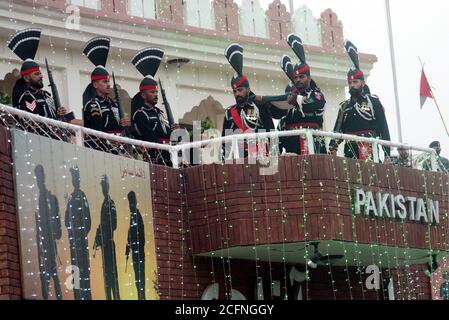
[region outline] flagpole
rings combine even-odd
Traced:
[[[441,118],[447,134],[449,138],[449,130],[447,125],[444,119],[441,111],[438,104],[433,92],[432,88],[431,90],[431,94],[435,104],[437,108]]]
[[[429,81],[427,77],[426,76],[427,81],[430,91],[432,98],[436,106],[442,121],[446,131],[449,137],[449,130],[447,125],[445,121],[436,99]],[[418,57],[423,71],[424,73],[424,66],[420,58],[421,57]]]
[[[391,60],[393,77],[393,81],[395,97],[395,103],[398,132],[399,142],[402,143],[403,141],[402,131],[401,116],[399,102],[398,86],[397,77],[396,63],[393,37],[391,17],[390,7],[389,0],[385,0],[385,4],[387,20],[388,33],[389,37],[389,43]]]
[[[291,19],[293,19],[294,11],[294,9],[293,0],[290,0],[289,3],[290,11],[291,15]]]

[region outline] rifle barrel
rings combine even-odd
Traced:
[[[57,109],[62,106],[61,105],[59,94],[56,85],[54,81],[53,74],[50,68],[49,67],[47,58],[45,58],[45,61],[48,75],[50,86],[52,93],[53,100],[55,105],[55,108]]]
[[[119,107],[120,115],[120,119],[123,119],[125,114],[123,106],[122,106],[120,94],[119,92],[115,78],[115,76],[114,71],[112,74],[113,82],[115,97],[116,102],[118,107]]]
[[[166,97],[165,89],[163,88],[161,80],[159,78],[159,85],[161,90],[161,94],[163,99],[163,103],[165,107],[167,115],[167,119],[168,121],[170,126],[171,126],[175,123],[173,114],[169,103]]]

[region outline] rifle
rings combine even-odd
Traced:
[[[129,256],[127,256],[126,259],[125,272],[126,273],[127,273],[127,269]]]
[[[94,251],[93,258],[95,258],[98,247],[101,247],[102,245],[101,225],[102,224],[100,224],[97,229],[94,243],[93,247]]]
[[[165,89],[164,91],[160,78],[159,80],[159,84],[161,91],[162,98],[163,100],[163,104],[166,110],[167,115],[167,119],[169,123],[170,127],[175,123],[172,111],[169,103],[166,97]]]
[[[47,58],[45,58],[45,62],[48,76],[49,80],[49,85],[51,89],[52,93],[53,101],[54,101],[55,109],[57,110],[61,107],[60,96],[59,98],[59,93],[55,84],[52,72],[49,67],[48,63]],[[58,116],[61,121],[65,122],[69,122],[75,119],[73,112],[71,112],[63,116]]]
[[[114,71],[112,74],[114,91],[116,103],[119,109],[119,116],[121,121],[124,117],[125,113],[125,111],[121,102],[121,99],[117,83],[116,84],[115,76]],[[129,129],[130,128],[124,128],[123,133],[124,136],[127,137],[131,137],[131,135]]]

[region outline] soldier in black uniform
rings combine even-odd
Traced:
[[[12,97],[13,107],[29,112],[33,114],[56,120],[67,114],[66,107],[60,107],[57,111],[54,102],[49,92],[43,90],[43,77],[39,65],[33,60],[37,51],[41,34],[41,29],[26,29],[16,33],[9,43],[8,46],[14,53],[24,61],[20,70],[21,78],[16,83],[13,90]],[[29,132],[36,132],[40,134],[45,134],[44,129],[33,128],[29,125],[23,124]]]
[[[170,126],[165,116],[164,111],[157,107],[158,99],[158,84],[154,77],[160,65],[164,54],[163,50],[156,48],[145,48],[137,53],[132,62],[138,71],[145,77],[141,82],[139,88],[139,92],[132,98],[132,110],[135,110],[132,117],[132,124],[135,130],[135,139],[156,143],[165,144],[170,144],[170,137],[173,129],[177,129],[177,125]],[[149,150],[151,160],[159,164],[171,166],[170,154],[166,151],[160,151],[156,149]]]
[[[110,80],[110,76],[105,67],[109,53],[110,43],[110,39],[106,37],[96,37],[87,42],[83,52],[87,57],[96,67],[91,74],[91,83],[88,85],[83,94],[83,112],[84,126],[88,128],[107,133],[117,135],[122,135],[124,128],[130,126],[130,120],[125,118],[120,119],[120,111],[118,106],[109,96],[111,91]],[[92,148],[100,150],[105,150],[106,140],[91,137],[86,137],[86,145]]]
[[[36,221],[36,236],[39,266],[39,270],[43,299],[48,300],[51,281],[53,278],[55,293],[58,300],[62,299],[61,289],[57,272],[57,259],[58,261],[57,240],[61,239],[62,234],[58,200],[47,188],[45,182],[45,174],[42,165],[37,165],[34,171],[39,191],[38,204],[38,209],[35,213]]]
[[[264,101],[263,97],[257,96],[251,91],[249,82],[247,78],[243,73],[243,48],[238,44],[231,44],[225,51],[225,56],[233,68],[236,72],[231,81],[231,86],[236,100],[236,104],[226,109],[222,132],[222,136],[226,136],[241,133],[246,133],[269,132],[275,130],[273,118],[280,119],[288,113],[283,107],[278,107],[271,103]],[[265,144],[250,144],[249,147],[246,143],[243,149],[245,158],[249,155],[253,156],[258,152],[267,152]],[[229,158],[230,148],[229,144],[225,144],[224,155],[225,159]],[[287,105],[286,110],[292,107]]]
[[[80,286],[79,288],[74,288],[74,294],[75,300],[91,300],[90,273],[90,266],[88,240],[88,235],[91,229],[91,219],[90,210],[87,198],[85,194],[80,188],[80,176],[79,169],[77,166],[70,169],[74,190],[69,198],[65,215],[65,225],[68,231],[68,235],[70,243],[71,261],[72,265],[78,267],[80,280],[79,282]]]
[[[97,229],[96,234],[94,248],[95,252],[100,246],[102,251],[103,273],[104,278],[106,299],[111,300],[113,295],[114,300],[120,300],[118,280],[117,263],[114,236],[114,232],[117,227],[117,210],[114,202],[109,195],[109,183],[107,175],[102,175],[101,184],[104,199],[101,210],[101,222]]]
[[[321,130],[323,126],[323,115],[326,102],[323,94],[311,77],[311,71],[310,67],[306,62],[304,47],[300,38],[294,34],[290,34],[287,39],[288,43],[300,60],[300,64],[293,67],[291,60],[288,56],[283,56],[281,63],[282,68],[292,82],[286,89],[286,94],[290,94],[288,100],[295,108],[289,110],[287,115],[281,119],[278,128],[279,131],[309,129]],[[287,153],[308,154],[306,139],[302,137],[284,137],[280,139],[280,149],[285,148]],[[326,153],[324,141],[315,138],[315,152],[320,153]]]
[[[135,282],[138,294],[138,300],[145,300],[145,233],[142,215],[137,207],[137,201],[135,192],[132,191],[128,193],[129,208],[131,213],[130,218],[130,226],[128,232],[127,245],[125,255],[128,262],[130,250],[132,255],[134,273],[135,275]]]
[[[366,137],[377,138],[384,140],[390,141],[390,135],[384,109],[378,97],[371,95],[369,89],[365,83],[364,73],[360,68],[357,48],[351,42],[347,41],[345,47],[355,67],[348,72],[348,78],[349,92],[351,96],[349,100],[342,102],[334,130],[336,132]],[[345,157],[366,160],[372,158],[372,152],[370,144],[366,143],[350,142],[345,144]],[[330,152],[335,155],[341,141],[332,140],[330,144]],[[387,158],[390,156],[390,148],[384,146],[384,151]]]

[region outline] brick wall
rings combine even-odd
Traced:
[[[396,247],[429,249],[429,240],[433,249],[449,250],[449,235],[446,231],[449,227],[449,220],[445,214],[449,210],[448,193],[448,176],[440,174],[375,164],[317,155],[308,157],[285,157],[279,160],[279,172],[272,176],[260,176],[256,165],[214,165],[193,167],[186,170],[186,190],[188,191],[191,226],[193,237],[193,252],[198,253],[208,252],[234,246],[258,245],[284,242],[296,242],[316,240],[335,240],[384,245]],[[433,200],[439,200],[440,224],[429,227],[423,223],[407,220],[402,223],[392,219],[375,219],[363,216],[352,216],[352,205],[349,195],[353,193],[353,188],[361,186],[368,191],[398,194],[425,198],[425,193]],[[284,219],[283,213],[288,222],[283,223]],[[308,214],[304,222],[304,213]],[[256,232],[255,223],[258,227]]]
[[[282,159],[279,176],[259,177],[255,166],[233,165],[215,165],[178,170],[155,165],[150,165],[155,238],[158,267],[158,286],[161,299],[198,299],[209,284],[218,282],[221,288],[220,296],[225,299],[224,288],[234,288],[240,291],[249,299],[253,299],[256,280],[255,268],[263,279],[283,280],[291,265],[276,263],[269,265],[265,262],[246,261],[235,259],[197,257],[195,253],[242,244],[254,244],[252,217],[247,215],[253,208],[249,201],[248,185],[252,185],[252,195],[258,209],[254,216],[264,224],[267,206],[275,212],[281,208],[289,215],[289,223],[282,236],[279,226],[283,223],[279,217],[268,221],[273,230],[267,234],[260,231],[258,243],[279,241],[285,236],[288,242],[301,240],[304,232],[301,228],[304,204],[309,216],[307,227],[309,239],[331,239],[337,235],[339,240],[353,241],[351,228],[341,230],[339,226],[340,220],[333,218],[338,213],[341,219],[345,219],[344,210],[349,211],[349,202],[341,199],[337,205],[335,197],[335,187],[339,186],[343,196],[348,185],[343,167],[342,160],[336,160],[333,166],[321,156],[315,156],[307,159],[290,158]],[[0,126],[0,299],[21,299],[21,284],[17,227],[15,208],[11,151],[8,131]],[[332,267],[331,274],[329,266],[323,266],[311,271],[311,281],[303,286],[303,299],[385,299],[384,292],[365,291],[355,268]],[[424,275],[424,266],[417,266],[387,272],[394,277],[396,299],[431,299],[429,278]],[[422,174],[411,170],[401,170],[399,179],[391,176],[385,168],[374,166],[374,170],[378,170],[376,184],[381,189],[397,181],[396,187],[403,193],[423,193]],[[441,200],[440,213],[447,212],[447,190],[438,186],[447,184],[447,176],[443,179],[431,173],[426,173],[433,196]],[[434,246],[447,247],[447,234],[436,228],[430,234]],[[369,241],[370,222],[362,219],[357,222],[357,233],[363,235],[358,241]],[[421,245],[418,234],[420,225],[410,229],[409,244]],[[374,242],[388,244],[388,234],[379,239],[373,238]],[[269,283],[264,283],[265,298],[270,298]],[[306,191],[297,182],[309,178]],[[231,233],[226,229],[230,222],[239,228]],[[349,180],[356,178],[356,172],[350,170]],[[371,179],[364,171],[362,180]],[[447,221],[442,219],[442,227],[446,227]],[[328,225],[325,231],[317,226]],[[348,167],[354,167],[356,162],[350,162]],[[266,226],[261,226],[260,230],[267,230]],[[292,290],[288,285],[284,290]],[[265,197],[268,189],[270,196]]]
[[[8,141],[10,138],[9,132],[4,127],[0,126],[0,300],[4,299],[8,300],[21,298],[21,282],[19,260],[19,249],[17,229],[17,220],[15,208],[13,174],[10,143]]]
[[[380,290],[369,290],[364,286],[368,275],[358,272],[356,267],[338,267],[320,266],[315,270],[309,269],[310,281],[302,283],[302,300],[388,300],[387,286],[386,279],[393,276],[395,298],[399,300],[408,300],[412,299],[423,300],[431,300],[431,295],[429,279],[423,272],[425,266],[415,266],[410,268],[397,270],[382,270]],[[225,256],[224,259],[197,258],[196,262],[198,270],[199,289],[200,295],[211,283],[215,282],[219,284],[219,299],[226,299],[225,290],[230,288],[238,290],[249,300],[255,300],[255,291],[257,279],[255,271],[257,267],[259,277],[263,278],[264,300],[282,300],[286,291],[290,300],[295,300],[295,288],[298,289],[300,284],[296,283],[292,286],[289,281],[288,274],[291,264],[274,263],[260,262],[251,261],[234,259],[227,260]],[[276,297],[271,295],[270,284],[270,279],[280,282],[280,296]],[[304,266],[296,266],[300,270],[305,270]],[[285,269],[288,273],[284,281]]]

